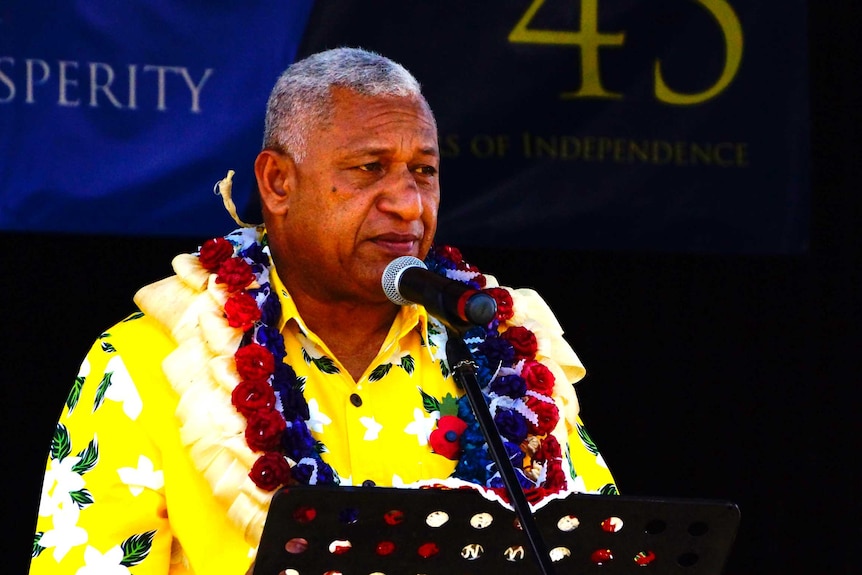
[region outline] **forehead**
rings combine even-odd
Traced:
[[[437,137],[436,124],[430,109],[424,99],[417,97],[381,96],[366,96],[344,88],[333,88],[332,93],[332,110],[326,126],[317,132],[322,144],[337,148],[351,148],[367,146],[379,146],[386,147],[392,145],[405,146],[436,153],[437,147]]]

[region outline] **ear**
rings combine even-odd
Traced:
[[[263,150],[258,155],[254,164],[255,173],[261,200],[263,211],[276,215],[283,215],[287,213],[291,191],[295,188],[296,174],[296,168],[295,164],[290,156],[273,150]]]

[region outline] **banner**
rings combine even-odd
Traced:
[[[246,201],[253,188],[252,163],[261,146],[266,99],[277,77],[294,58],[312,6],[311,0],[232,2],[180,2],[149,0],[140,2],[15,0],[0,7],[0,214],[0,229],[26,231],[55,231],[75,233],[208,236],[226,231],[231,224],[219,199],[209,191],[231,169],[236,170],[237,201]]]
[[[265,99],[278,73],[297,57],[339,45],[362,46],[398,60],[417,76],[436,115],[440,132],[442,199],[438,239],[454,244],[569,249],[782,254],[804,252],[808,246],[809,197],[808,86],[805,2],[793,0],[777,5],[760,0],[523,0],[472,2],[441,0],[423,2],[336,0],[266,4],[178,6],[149,0],[144,7],[116,9],[98,2],[44,9],[14,7],[0,14],[0,229],[211,236],[230,224],[208,189],[230,169],[236,170],[237,203],[246,205],[245,216],[258,222],[251,165],[260,145]]]

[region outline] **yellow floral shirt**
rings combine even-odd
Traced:
[[[179,259],[174,262],[179,275],[162,281],[158,301],[182,302],[179,314],[151,314],[146,298],[142,310],[102,334],[83,363],[54,434],[46,469],[30,573],[94,575],[105,573],[118,574],[245,573],[252,561],[270,496],[253,486],[246,476],[254,458],[243,441],[243,420],[237,416],[220,381],[235,381],[219,375],[228,353],[210,353],[210,362],[194,362],[197,338],[187,335],[211,320],[204,294],[219,287],[210,282],[200,286],[198,269],[188,270]],[[447,478],[455,468],[455,462],[433,452],[427,441],[440,415],[423,404],[423,394],[439,399],[462,395],[450,375],[442,375],[438,343],[444,329],[419,306],[403,307],[377,357],[356,383],[321,340],[305,326],[273,269],[271,280],[282,305],[281,331],[284,336],[288,362],[304,381],[312,434],[327,447],[323,459],[335,469],[343,486],[371,481],[378,486],[400,486],[422,480]],[[577,491],[615,493],[610,473],[577,418],[562,418],[569,436],[569,458]],[[200,337],[210,349],[236,350],[236,343],[219,328]],[[534,292],[515,293],[530,309],[536,305]],[[562,370],[582,376],[579,364]]]

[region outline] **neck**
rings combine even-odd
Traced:
[[[398,312],[398,307],[391,303],[385,306],[372,308],[360,306],[325,306],[317,313],[308,313],[297,303],[300,313],[309,328],[321,338],[356,382],[361,378],[379,352]]]
[[[389,301],[376,303],[345,301],[333,301],[323,300],[301,289],[292,289],[285,279],[285,284],[306,326],[323,341],[355,381],[359,380],[379,352],[400,308]]]

